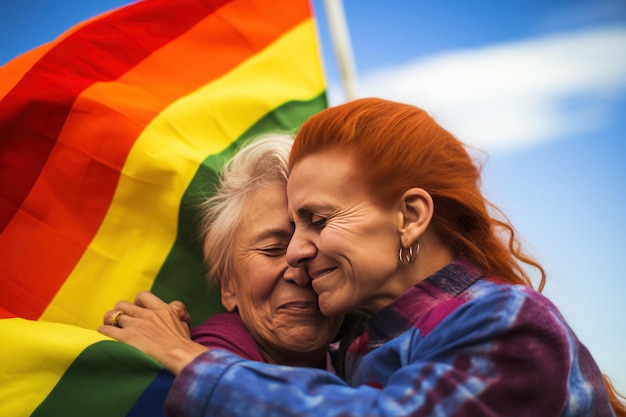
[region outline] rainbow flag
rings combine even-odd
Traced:
[[[214,191],[219,170],[246,138],[274,130],[295,130],[310,115],[326,107],[325,89],[313,17],[308,0],[148,0],[112,11],[75,26],[54,41],[12,60],[0,70],[0,416],[163,416],[162,405],[173,377],[155,362],[133,348],[95,332],[104,314],[120,299],[132,300],[139,290],[149,289],[167,301],[184,300],[196,325],[221,308],[217,291],[206,288],[198,230],[198,204]]]

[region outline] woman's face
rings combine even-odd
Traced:
[[[241,224],[236,231],[233,258],[233,272],[230,281],[222,283],[223,303],[230,311],[236,306],[244,322],[264,353],[273,356],[273,361],[284,361],[286,352],[309,352],[325,348],[337,333],[342,318],[330,319],[322,315],[318,307],[317,295],[313,290],[305,269],[289,267],[286,260],[286,249],[293,232],[293,227],[288,218],[286,192],[284,184],[259,188],[248,200],[243,208]]]
[[[373,314],[388,304],[405,290],[395,278],[398,271],[398,252],[400,245],[398,226],[400,220],[397,208],[382,209],[371,197],[366,187],[359,179],[351,158],[342,153],[325,151],[305,157],[293,167],[288,183],[289,212],[295,223],[295,231],[287,251],[288,262],[293,266],[305,266],[312,280],[312,287],[319,296],[319,308],[324,314],[332,316],[352,311],[360,311]]]

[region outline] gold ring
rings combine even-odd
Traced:
[[[112,325],[116,327],[121,328],[118,321],[120,316],[125,313],[121,312],[123,311],[117,311],[112,318],[111,322],[111,326]]]

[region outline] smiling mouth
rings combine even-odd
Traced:
[[[296,301],[292,302],[289,302],[281,306],[280,309],[284,310],[295,311],[311,311],[313,310],[318,311],[318,307],[317,302],[313,301]]]
[[[335,270],[337,268],[327,268],[329,269],[324,269],[320,271],[310,274],[311,280],[314,281],[314,280],[324,276],[331,272]]]

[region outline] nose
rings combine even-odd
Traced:
[[[301,268],[287,267],[287,268],[283,275],[283,279],[289,283],[292,283],[300,287],[304,288],[310,286],[311,281],[310,277],[307,272],[306,268]]]
[[[317,249],[313,242],[306,238],[305,234],[298,231],[297,226],[287,248],[286,254],[286,258],[289,265],[295,268],[299,268],[308,264],[317,254]]]

